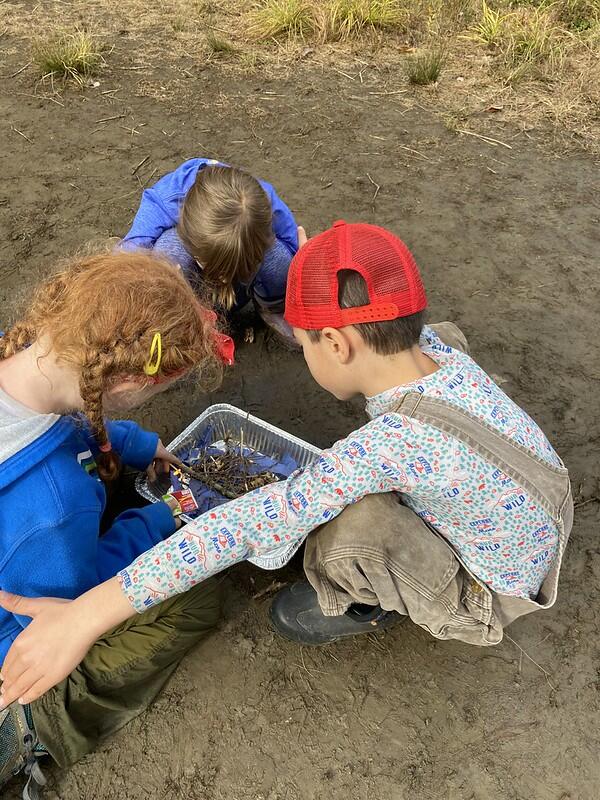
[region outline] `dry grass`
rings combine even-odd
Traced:
[[[71,78],[81,84],[85,79],[97,73],[104,61],[98,44],[90,33],[82,30],[78,30],[73,33],[66,33],[55,35],[47,39],[38,39],[33,42],[33,60],[42,77],[60,77]]]
[[[600,0],[401,0],[379,4],[362,0],[253,0],[254,5],[244,0],[162,0],[161,4],[149,4],[141,0],[120,0],[117,14],[113,0],[98,0],[93,5],[84,0],[51,0],[30,10],[23,0],[12,0],[10,9],[0,2],[0,29],[17,38],[31,39],[31,31],[52,30],[52,20],[59,19],[63,28],[86,25],[91,30],[102,30],[102,40],[117,47],[110,64],[121,62],[154,85],[163,86],[160,69],[182,57],[200,62],[212,61],[225,71],[281,77],[297,70],[300,63],[353,76],[357,82],[390,83],[384,88],[398,90],[398,80],[416,81],[437,80],[436,104],[448,118],[461,118],[461,127],[479,126],[484,130],[488,120],[501,119],[528,130],[549,124],[579,145],[600,151],[600,121],[597,111],[600,101]],[[63,58],[38,68],[42,73],[83,74],[97,68],[97,62],[64,69],[69,60]],[[445,54],[443,69],[426,62],[442,46]],[[502,107],[502,114],[481,114],[489,106]],[[206,30],[216,31],[213,39]]]
[[[210,30],[206,35],[206,42],[210,52],[214,55],[218,56],[236,53],[238,48],[230,41],[220,36],[214,31]]]
[[[325,9],[325,38],[329,38],[342,40],[354,38],[366,31],[400,29],[407,23],[407,8],[395,0],[331,0]]]
[[[572,40],[564,29],[557,25],[551,15],[541,9],[535,9],[531,15],[514,15],[511,19],[511,23],[504,48],[505,59],[512,69],[511,80],[532,74],[532,69],[536,75],[542,76],[544,72],[548,73],[553,72],[559,67]]]
[[[498,57],[497,62],[499,67],[505,66],[508,70],[506,76],[509,81],[514,83],[524,79],[545,78],[556,73],[571,48],[577,44],[576,36],[560,23],[561,0],[548,4],[544,1],[539,5],[524,5],[513,10],[501,11],[488,5],[487,0],[482,0],[481,13],[468,35],[471,40],[491,47]],[[565,6],[575,0],[564,0]]]

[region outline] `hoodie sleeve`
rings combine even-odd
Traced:
[[[1,568],[2,579],[1,584],[4,590],[33,597],[48,596],[72,599],[112,576],[135,558],[173,533],[176,527],[172,513],[166,504],[158,503],[148,507],[130,510],[120,515],[106,534],[101,539],[97,536],[99,521],[98,510],[83,511],[69,515],[57,524],[40,527],[29,533],[12,552]],[[18,622],[23,628],[31,621],[28,617],[16,616]],[[91,528],[95,535],[88,535]]]
[[[143,470],[147,468],[154,458],[159,438],[157,433],[146,431],[133,421],[107,421],[106,426],[108,435],[114,448],[120,455],[124,463],[136,469]]]
[[[199,169],[207,163],[213,163],[206,159],[197,158],[186,161],[174,171],[164,176],[153,186],[143,192],[140,205],[130,229],[123,239],[121,244],[126,250],[138,247],[152,248],[163,232],[177,225],[181,204],[185,196],[193,184]]]
[[[104,420],[108,436],[114,449],[118,453],[125,464],[139,470],[145,470],[153,460],[159,439],[158,433],[148,432],[132,421],[114,421]],[[89,428],[89,423],[83,417],[81,421],[83,434],[92,452],[98,454],[98,446]]]
[[[277,194],[273,186],[266,181],[260,180],[260,184],[267,194],[271,204],[273,215],[273,231],[278,240],[282,242],[287,248],[292,256],[298,251],[298,242],[297,225],[294,216],[289,208]]]

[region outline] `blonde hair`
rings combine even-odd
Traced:
[[[246,172],[233,167],[207,166],[199,171],[194,184],[185,197],[178,223],[178,233],[185,247],[201,266],[203,280],[207,282],[214,302],[230,309],[235,300],[235,282],[247,283],[255,274],[267,249],[273,241],[271,204],[267,195],[258,181]]]
[[[27,347],[41,336],[47,337],[59,363],[71,366],[79,373],[79,391],[84,404],[83,410],[99,447],[110,448],[102,408],[103,393],[120,379],[126,378],[149,384],[200,369],[203,379],[215,385],[220,379],[220,361],[217,355],[213,324],[209,317],[209,310],[201,305],[179,270],[167,261],[143,252],[123,252],[91,256],[79,259],[39,286],[21,319],[14,324],[0,340],[0,358],[6,358]],[[110,450],[100,453],[98,460],[99,473],[103,480],[112,480],[118,473],[120,464],[117,454]],[[161,338],[162,352],[158,373],[150,379],[144,370],[149,360],[153,339],[158,332]]]

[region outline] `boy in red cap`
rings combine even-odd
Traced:
[[[273,601],[270,617],[280,634],[305,644],[319,644],[392,623],[397,614],[407,615],[439,639],[457,638],[474,644],[495,644],[502,639],[503,628],[519,616],[554,604],[561,558],[572,526],[572,500],[567,470],[538,426],[518,407],[468,355],[466,338],[452,323],[424,327],[425,293],[415,261],[403,242],[386,230],[372,225],[340,223],[306,243],[294,260],[288,282],[286,313],[314,379],[341,401],[364,394],[371,422],[325,452],[320,463],[324,485],[312,487],[311,505],[323,511],[322,519],[340,515],[308,536],[303,563],[308,580],[283,589]]]
[[[201,516],[142,555],[123,572],[66,605],[44,599],[29,600],[1,593],[2,607],[35,618],[14,643],[3,666],[3,703],[19,697],[28,703],[71,670],[94,640],[101,632],[243,559],[286,560],[308,535],[304,559],[307,581],[284,588],[273,601],[270,618],[281,635],[304,644],[319,644],[388,626],[403,614],[438,638],[491,646],[502,640],[504,627],[518,617],[555,603],[560,564],[572,524],[573,508],[568,473],[541,430],[468,355],[465,338],[451,323],[424,327],[425,294],[415,261],[403,242],[382,227],[339,222],[304,245],[293,260],[288,279],[285,316],[301,346],[314,380],[341,400],[365,395],[370,422],[324,451],[317,461],[286,480],[257,489]],[[59,634],[65,628],[73,632],[67,643]]]

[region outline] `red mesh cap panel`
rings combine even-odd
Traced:
[[[292,262],[288,277],[285,318],[292,326],[307,330],[328,327],[343,327],[354,323],[388,320],[417,313],[426,307],[425,291],[414,258],[404,243],[390,232],[375,225],[336,222],[333,227],[312,239],[297,253]],[[340,309],[338,301],[338,271],[347,269],[353,270],[361,274],[365,281],[369,292],[369,305],[358,308]]]

